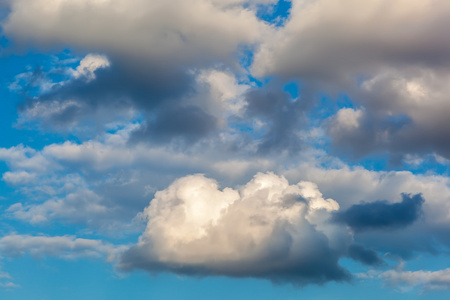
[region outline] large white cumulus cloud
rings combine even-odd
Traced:
[[[258,173],[252,180],[238,190],[227,188],[220,190],[216,181],[207,178],[202,175],[191,175],[177,180],[164,190],[157,192],[144,214],[148,219],[147,228],[137,244],[123,255],[120,267],[124,269],[145,269],[151,272],[170,271],[184,274],[246,276],[268,278],[275,281],[289,281],[295,284],[322,283],[331,280],[339,281],[349,279],[349,274],[337,264],[339,257],[345,254],[346,250],[352,239],[350,233],[343,227],[328,223],[329,215],[340,208],[338,203],[331,199],[324,199],[314,183],[306,182],[290,185],[287,180],[272,173]]]

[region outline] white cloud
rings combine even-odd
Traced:
[[[50,161],[49,161],[38,152],[32,148],[21,145],[9,148],[0,148],[0,160],[5,161],[14,169],[20,169],[28,171],[40,172],[44,172],[50,168],[56,166],[52,166]]]
[[[296,284],[319,283],[331,280],[345,280],[349,276],[337,263],[339,256],[345,253],[348,245],[352,240],[351,235],[345,228],[327,222],[331,213],[339,209],[339,205],[332,199],[324,199],[314,183],[302,182],[291,186],[287,180],[272,173],[259,173],[249,182],[238,190],[229,188],[219,189],[217,182],[202,175],[191,175],[177,180],[166,189],[158,192],[144,213],[148,220],[147,227],[136,246],[123,255],[121,265],[122,269],[139,268],[154,272],[163,269],[184,273],[215,274],[233,276],[250,276],[268,278],[273,280],[290,281]]]
[[[364,112],[361,110],[357,110],[350,108],[344,108],[339,110],[333,118],[333,121],[331,127],[331,131],[348,130],[352,130],[357,129],[360,125],[360,120],[363,116]]]
[[[88,81],[92,80],[96,78],[95,73],[96,70],[106,68],[110,66],[110,63],[106,56],[97,54],[89,54],[81,60],[79,65],[73,72],[73,77],[76,78],[85,77]]]
[[[36,178],[36,175],[25,171],[22,171],[18,172],[5,172],[2,177],[3,180],[10,184],[15,185],[21,185],[26,184],[32,181]]]
[[[96,218],[104,217],[113,210],[103,204],[100,197],[90,190],[85,190],[81,189],[67,195],[61,199],[53,199],[45,201],[44,203],[36,204],[23,205],[19,203],[14,204],[7,209],[6,212],[14,217],[14,218],[34,224],[47,222],[53,219],[60,219],[73,222],[80,221],[84,219],[89,223],[94,222]]]
[[[212,69],[213,70],[206,70],[200,73],[197,80],[200,82],[207,83],[210,89],[210,97],[213,99],[217,99],[224,110],[234,115],[242,113],[242,111],[245,105],[244,93],[250,89],[250,84],[239,83],[235,75],[230,72],[220,71]]]
[[[0,255],[10,257],[20,257],[28,254],[35,258],[41,258],[45,256],[52,256],[67,259],[86,258],[88,257],[99,258],[103,257],[112,262],[117,259],[118,255],[126,249],[126,246],[116,246],[99,240],[85,239],[67,235],[63,236],[36,236],[11,234],[0,238]]]
[[[5,272],[0,270],[0,287],[7,288],[16,288],[20,286],[16,284],[11,281],[12,278],[11,277],[9,273]]]

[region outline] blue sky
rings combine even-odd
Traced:
[[[400,0],[390,3],[380,0],[316,0],[312,1],[242,0],[151,1],[137,0],[0,0],[0,210],[0,299],[9,299],[244,299],[448,299],[450,284],[448,257],[450,242],[449,113],[450,43],[444,30],[450,19],[450,4],[440,0]]]

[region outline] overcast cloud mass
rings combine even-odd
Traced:
[[[446,29],[450,26],[450,2],[443,0],[165,0],[0,0],[0,162],[0,299],[60,299],[64,293],[73,299],[117,299],[130,298],[193,299],[215,299],[219,294],[225,299],[289,299],[303,296],[307,299],[369,298],[379,294],[380,299],[448,299],[450,286],[450,180],[449,176],[450,146],[450,40]],[[216,284],[219,292],[209,293]],[[98,284],[85,284],[86,278]]]

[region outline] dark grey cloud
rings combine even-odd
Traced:
[[[363,245],[357,244],[351,244],[348,250],[348,256],[353,259],[359,261],[364,264],[373,266],[374,265],[380,265],[384,262],[383,261],[374,250],[365,248]]]
[[[154,118],[150,118],[144,125],[132,133],[130,140],[132,142],[142,141],[155,142],[169,142],[174,139],[178,138],[187,143],[192,143],[197,141],[201,138],[206,136],[218,128],[218,122],[215,117],[207,113],[197,106],[187,106],[165,107],[162,109],[155,112]]]
[[[412,196],[408,194],[402,194],[402,201],[398,203],[390,203],[386,201],[379,201],[354,205],[344,211],[335,213],[333,218],[337,222],[346,224],[351,227],[354,231],[359,232],[367,230],[386,230],[403,228],[414,223],[419,218],[422,213],[422,205],[425,201],[420,193]]]
[[[113,59],[111,67],[94,71],[96,76],[95,80],[86,81],[84,77],[77,78],[63,84],[56,84],[48,91],[43,93],[36,99],[32,99],[23,104],[23,110],[37,102],[58,101],[62,102],[68,100],[76,102],[85,107],[86,113],[101,108],[119,109],[124,106],[131,106],[140,109],[149,110],[155,108],[163,102],[179,98],[190,90],[193,82],[192,76],[182,71],[176,72],[169,72],[165,70],[148,69],[144,67],[134,67],[129,65],[125,66],[118,63],[117,65]]]
[[[194,74],[188,74],[182,71],[170,72],[166,70],[159,71],[154,69],[150,70],[143,68],[117,65],[112,61],[113,67],[95,70],[95,80],[87,80],[83,77],[73,79],[63,84],[57,84],[37,98],[28,98],[18,109],[25,115],[39,108],[43,111],[40,116],[35,113],[34,117],[45,126],[52,129],[63,129],[75,124],[93,124],[101,127],[99,123],[118,118],[130,109],[140,112],[145,117],[142,127],[132,135],[131,140],[164,143],[169,142],[175,137],[189,143],[195,142],[218,128],[218,121],[216,117],[205,111],[199,106],[203,103],[188,103],[189,97],[194,91]]]

